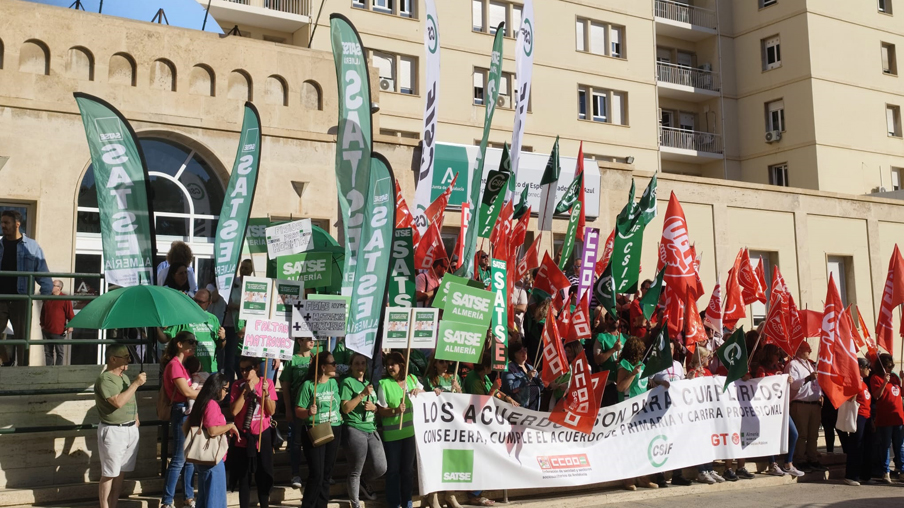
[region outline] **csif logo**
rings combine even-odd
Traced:
[[[107,117],[105,118],[99,118],[95,119],[95,125],[100,142],[119,141],[124,139],[122,132],[122,125],[118,117]]]
[[[648,446],[648,459],[651,465],[655,468],[661,468],[667,461],[673,448],[673,444],[669,443],[668,438],[664,435],[658,435],[651,440]]]
[[[429,43],[427,47],[428,51],[432,54],[435,54],[438,48],[439,44],[439,38],[438,29],[436,21],[433,16],[428,14],[427,19],[427,36]]]
[[[533,30],[532,23],[531,19],[527,18],[520,29],[520,33],[523,35],[524,39],[523,51],[526,56],[529,57],[531,56],[533,49]]]
[[[463,450],[443,449],[442,483],[471,483],[473,476],[473,450]]]

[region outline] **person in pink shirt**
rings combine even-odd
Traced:
[[[191,389],[191,377],[182,362],[194,354],[197,341],[192,333],[182,330],[168,343],[161,362],[164,366],[163,377],[163,387],[168,398],[172,401],[171,416],[171,431],[173,439],[173,454],[166,472],[164,491],[161,508],[173,508],[175,493],[180,474],[183,478],[184,507],[195,508],[194,494],[192,483],[194,465],[186,462],[183,448],[185,437],[182,428],[186,418],[187,400],[198,398],[198,391]]]
[[[206,432],[208,436],[212,438],[225,434],[238,438],[238,431],[234,423],[227,423],[219,404],[227,396],[228,382],[225,376],[220,374],[214,374],[207,379],[201,389],[195,402],[194,411],[190,413],[183,427],[183,431],[187,435],[192,427],[199,427]],[[225,458],[216,465],[195,465],[198,475],[198,483],[197,508],[221,508],[227,506],[227,492],[225,462]]]
[[[259,507],[268,508],[271,488],[273,484],[273,452],[270,428],[270,419],[276,408],[277,393],[272,382],[260,378],[257,369],[261,361],[256,358],[242,357],[239,364],[240,379],[233,383],[230,394],[230,408],[240,434],[230,448],[228,468],[230,472],[229,483],[234,491],[238,484],[240,508],[249,508],[251,475],[254,475]],[[263,389],[267,389],[267,397],[263,397]],[[258,452],[258,440],[261,446]]]

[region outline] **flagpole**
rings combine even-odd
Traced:
[[[261,434],[263,431],[263,419],[265,411],[267,392],[268,394],[268,389],[265,389],[262,383],[262,401],[260,414],[259,419],[259,429],[261,429]],[[268,370],[270,360],[268,357],[265,361],[264,378],[261,383],[267,382]],[[261,440],[259,435],[257,446],[257,450],[259,454],[261,447]],[[316,399],[316,389],[315,391],[315,401]]]
[[[762,333],[758,333],[757,341],[756,341],[754,346],[751,352],[748,357],[748,373],[753,358],[761,339],[763,334]]]

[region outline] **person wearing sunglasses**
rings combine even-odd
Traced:
[[[475,274],[475,278],[483,283],[486,288],[489,288],[492,283],[489,256],[485,251],[481,250],[477,254],[478,260],[478,269]]]
[[[326,507],[329,501],[330,491],[330,480],[340,444],[342,418],[340,412],[341,403],[339,386],[336,379],[336,361],[330,352],[322,351],[315,358],[315,368],[309,368],[304,382],[301,388],[294,416],[304,422],[304,429],[300,434],[308,468],[308,476],[302,499],[302,508]],[[309,433],[310,427],[326,423],[331,426],[334,439],[315,447]]]
[[[284,406],[288,422],[288,434],[287,445],[290,461],[291,475],[291,487],[302,489],[302,481],[300,477],[301,458],[302,454],[301,448],[302,442],[301,434],[305,433],[303,421],[295,417],[295,409],[301,387],[312,364],[315,345],[314,337],[295,337],[296,346],[294,354],[291,360],[286,363],[279,377]]]
[[[168,343],[160,364],[164,366],[162,387],[171,402],[171,434],[173,441],[173,454],[166,472],[164,492],[160,508],[173,508],[175,492],[180,476],[183,477],[184,506],[194,508],[195,504],[193,485],[194,464],[186,462],[183,446],[185,439],[182,429],[186,416],[187,400],[197,398],[198,392],[191,388],[191,376],[183,364],[186,359],[193,356],[197,342],[193,334],[187,331],[180,331]]]
[[[125,374],[131,360],[127,347],[123,345],[114,345],[107,348],[106,354],[107,358],[106,370],[96,379],[94,391],[96,407],[100,420],[97,433],[99,454],[101,465],[101,477],[99,491],[100,508],[115,508],[119,498],[123,481],[123,473],[134,471],[137,462],[139,434],[138,430],[139,420],[135,395],[138,388],[146,382],[147,375],[141,371],[132,382]]]
[[[218,372],[217,352],[225,346],[226,331],[220,324],[219,319],[213,314],[208,311],[211,300],[211,293],[206,289],[199,289],[192,299],[204,312],[207,319],[203,322],[175,325],[162,329],[158,328],[158,344],[165,344],[179,333],[185,331],[191,332],[198,342],[195,354],[201,364],[202,372],[213,373]]]
[[[444,392],[457,393],[462,393],[460,377],[454,372],[449,372],[450,362],[447,360],[440,360],[432,356],[425,371],[424,380],[426,389],[434,391],[438,395]]]

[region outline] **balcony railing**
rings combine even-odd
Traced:
[[[712,153],[723,154],[722,137],[716,134],[668,127],[660,127],[660,146],[681,149]]]
[[[715,91],[719,90],[718,74],[711,71],[684,66],[663,62],[657,62],[657,79],[664,82],[708,90]]]
[[[692,6],[684,3],[668,0],[655,0],[655,16],[670,20],[713,29],[717,29],[717,17],[715,11],[703,8]]]
[[[310,16],[311,12],[311,0],[226,0],[230,2],[245,5],[264,8],[272,10],[286,13],[306,16]]]

